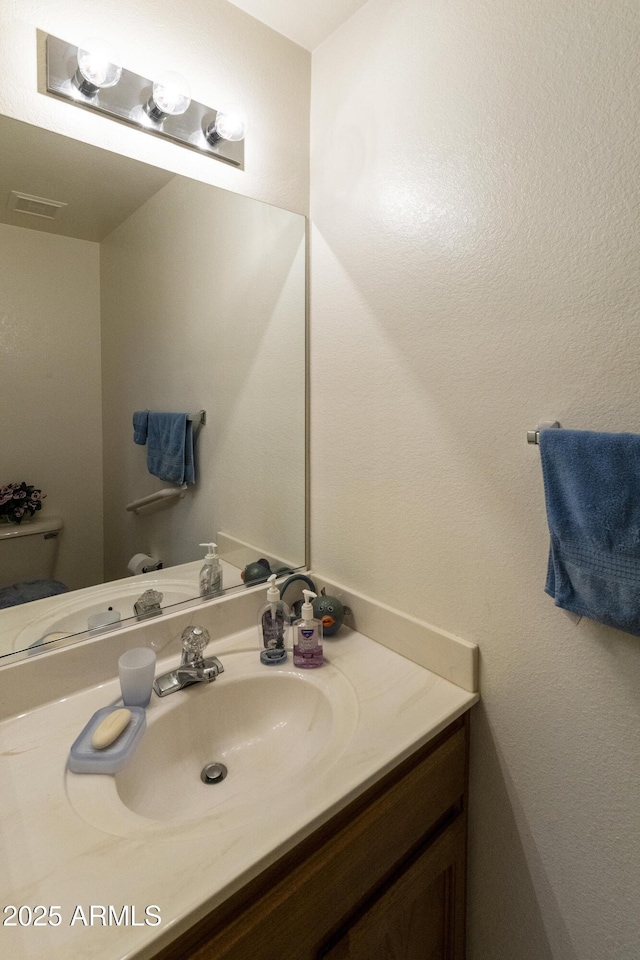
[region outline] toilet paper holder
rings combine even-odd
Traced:
[[[184,498],[187,488],[187,484],[185,483],[179,487],[171,488],[163,488],[147,496],[134,501],[126,505],[126,510],[137,513],[139,509],[158,501],[166,499],[180,498]]]
[[[152,557],[146,554],[138,553],[132,557],[127,566],[127,568],[132,575],[139,575],[163,569],[163,562]]]

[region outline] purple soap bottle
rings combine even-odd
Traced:
[[[311,600],[316,598],[316,594],[309,590],[303,590],[304,601],[301,612],[301,618],[294,625],[294,634],[293,657],[294,666],[304,668],[314,668],[323,666],[322,627],[322,622],[314,618],[313,608]]]

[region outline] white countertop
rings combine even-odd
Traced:
[[[478,697],[345,626],[335,638],[324,639],[328,673],[336,669],[351,686],[358,701],[353,735],[342,754],[330,757],[324,767],[282,793],[277,809],[266,811],[263,818],[238,817],[226,830],[167,829],[154,836],[119,836],[87,822],[73,807],[67,791],[65,767],[70,745],[94,711],[119,697],[118,681],[114,679],[0,722],[0,905],[3,909],[0,931],[0,955],[17,960],[123,960],[127,958],[148,958],[330,817],[389,770],[477,702]],[[254,628],[212,642],[205,653],[220,656],[251,648],[258,655]],[[104,926],[98,910],[91,925],[91,907],[113,907],[118,915],[128,906],[128,924]],[[147,713],[149,727],[173,697],[190,697],[189,689],[161,700],[154,696]],[[45,907],[38,926],[27,909],[15,918],[7,906]],[[158,671],[175,667],[178,659],[177,653],[158,664]],[[159,909],[145,913],[151,905]]]

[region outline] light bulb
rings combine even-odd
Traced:
[[[230,105],[218,110],[215,121],[210,124],[205,131],[205,137],[212,145],[220,140],[233,141],[240,141],[245,138],[248,127],[248,121],[245,114],[236,106]]]
[[[189,85],[183,77],[175,72],[167,71],[160,76],[153,84],[153,93],[143,108],[152,120],[160,121],[169,115],[175,116],[185,113],[191,102]]]
[[[99,90],[111,87],[118,83],[122,73],[122,68],[119,55],[113,47],[99,38],[89,38],[79,45],[77,54],[78,66],[74,79],[75,84],[82,93],[88,96],[94,96]]]

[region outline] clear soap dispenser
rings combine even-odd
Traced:
[[[279,590],[276,584],[276,573],[268,578],[267,602],[261,606],[258,612],[258,626],[259,634],[263,647],[260,654],[261,662],[266,665],[274,665],[284,663],[288,657],[285,647],[288,637],[290,621],[290,611],[287,605],[281,600]]]
[[[222,593],[222,568],[219,556],[217,554],[217,545],[212,542],[199,544],[200,546],[207,547],[208,551],[205,557],[205,561],[199,576],[199,583],[200,595],[204,597],[214,596]]]
[[[293,658],[294,666],[305,668],[315,668],[323,665],[323,649],[322,645],[323,633],[322,622],[314,618],[313,606],[311,601],[316,598],[316,594],[309,590],[303,590],[304,601],[301,611],[301,618],[294,625],[294,635]]]

